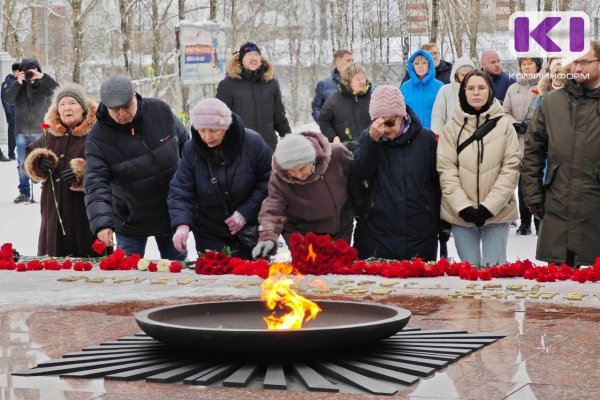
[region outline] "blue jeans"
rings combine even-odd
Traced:
[[[136,253],[144,257],[145,249],[148,237],[144,236],[127,236],[116,234],[117,247],[125,251],[126,255],[129,256]],[[175,248],[172,242],[172,236],[169,234],[154,236],[157,243],[160,254],[163,259],[184,261],[187,257],[187,252],[179,253]]]
[[[28,145],[42,136],[42,133],[30,134],[26,134],[18,132],[15,137],[16,144],[18,168],[19,184],[18,188],[20,193],[29,197],[31,196],[31,189],[29,177],[26,174],[23,167],[23,163],[25,158],[25,150]]]
[[[500,223],[496,224],[491,224],[480,227],[467,227],[456,225],[452,225],[452,235],[453,233],[456,248],[461,261],[468,261],[474,265],[498,265],[506,262],[506,254],[510,223]]]

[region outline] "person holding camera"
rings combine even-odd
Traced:
[[[543,62],[541,58],[519,58],[519,74],[517,74],[517,82],[511,85],[508,89],[503,105],[505,113],[512,121],[518,137],[522,157],[524,153],[524,140],[528,125],[536,109],[535,100],[539,93],[539,90],[537,86],[541,76],[540,72]],[[532,233],[531,228],[532,215],[526,206],[522,195],[521,184],[519,181],[518,191],[518,195],[520,219],[520,226],[517,228],[516,235],[528,235]],[[534,219],[535,228],[537,233],[539,226],[539,220]]]
[[[28,145],[42,136],[42,129],[39,125],[44,121],[44,116],[50,106],[53,93],[58,84],[50,75],[43,73],[39,62],[34,58],[24,58],[20,64],[17,78],[6,90],[4,98],[6,103],[15,105],[16,112],[15,135],[17,154],[19,181],[19,195],[14,199],[14,203],[28,203],[31,198],[31,188],[29,178],[25,172],[23,165],[25,157],[25,150]]]

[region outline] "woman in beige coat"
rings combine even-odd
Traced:
[[[506,262],[506,251],[510,222],[516,220],[518,215],[514,192],[518,182],[521,155],[515,130],[510,120],[504,114],[503,108],[494,96],[494,86],[487,73],[477,70],[468,73],[461,84],[459,92],[459,101],[452,119],[444,127],[437,147],[437,166],[442,191],[441,218],[452,225],[452,231],[459,256],[463,262],[469,260],[472,264],[493,265]],[[496,125],[487,134],[478,140],[474,140],[459,152],[460,145],[471,137],[484,123]]]

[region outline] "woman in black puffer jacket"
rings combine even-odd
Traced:
[[[204,99],[195,106],[191,113],[192,127],[192,139],[184,146],[182,158],[177,171],[171,181],[168,202],[172,228],[177,231],[172,239],[176,249],[181,252],[185,250],[190,229],[194,234],[197,251],[212,250],[220,251],[223,247],[228,246],[233,250],[235,255],[244,258],[250,258],[255,243],[244,245],[238,235],[246,226],[256,225],[258,215],[262,202],[267,195],[267,188],[271,171],[271,150],[256,132],[246,128],[239,116],[231,112],[224,103],[217,99]],[[216,178],[216,183],[211,182],[211,178]]]
[[[371,119],[369,115],[369,106],[372,89],[372,85],[365,79],[365,71],[363,67],[357,64],[352,64],[345,68],[341,75],[341,80],[338,92],[330,97],[325,103],[320,112],[318,121],[321,132],[332,142],[336,137],[343,143],[352,150],[360,135],[371,123]]]
[[[259,133],[273,151],[276,147],[279,137],[291,132],[290,126],[286,117],[281,92],[278,81],[274,78],[275,72],[274,66],[267,59],[263,57],[257,45],[253,43],[247,43],[241,46],[240,50],[231,57],[227,64],[227,76],[218,84],[216,97],[225,103],[227,107],[241,118],[245,126]]]

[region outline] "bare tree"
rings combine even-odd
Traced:
[[[134,7],[138,0],[118,0],[119,2],[120,23],[123,55],[125,69],[130,76],[132,75],[132,67],[130,59],[131,43],[131,21]]]
[[[209,0],[210,2],[209,6],[210,8],[209,15],[209,19],[213,21],[216,20],[217,16],[217,1],[215,0]]]
[[[439,0],[432,0],[432,13],[430,29],[430,42],[432,43],[436,43],[437,41],[438,36],[439,18]]]
[[[99,2],[99,0],[91,0],[88,4],[86,8],[82,11],[82,0],[67,0],[71,7],[72,12],[71,16],[72,24],[73,56],[73,63],[72,82],[81,83],[81,67],[83,47],[83,28],[85,20]]]

